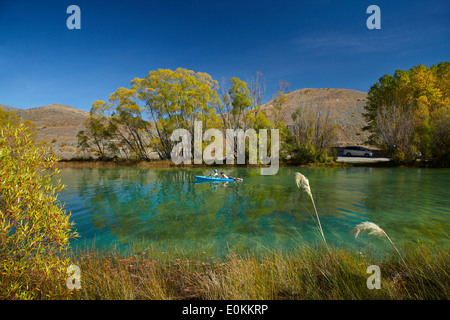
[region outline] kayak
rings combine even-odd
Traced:
[[[236,180],[232,179],[227,179],[214,177],[202,176],[195,176],[195,179],[198,180],[202,181],[217,182],[232,182]]]

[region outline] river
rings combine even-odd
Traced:
[[[377,249],[390,247],[386,240],[376,236],[362,235],[356,239],[349,235],[355,226],[365,220],[379,224],[397,245],[425,242],[448,248],[450,244],[449,207],[450,169],[386,168],[304,168],[282,167],[275,176],[261,176],[259,168],[220,168],[229,175],[243,178],[243,182],[223,183],[195,183],[194,175],[208,175],[214,167],[190,168],[162,168],[111,167],[105,168],[65,168],[58,177],[67,188],[58,196],[75,223],[80,238],[71,242],[74,248],[90,246],[94,243],[96,248],[105,249],[124,246],[131,242],[148,242],[165,248],[174,247],[186,251],[199,250],[218,256],[229,253],[240,253],[250,250],[290,250],[300,243],[321,244],[321,237],[318,230],[313,207],[309,196],[297,188],[295,181],[295,172],[300,172],[308,177],[326,240],[330,245],[361,250],[368,247]]]

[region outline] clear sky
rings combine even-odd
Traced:
[[[212,0],[204,1],[69,0],[40,1],[34,0],[0,0],[0,104],[23,108],[32,108],[54,103],[64,104],[88,111],[95,100],[108,100],[108,96],[119,87],[127,87],[133,78],[146,76],[150,70],[181,67],[210,74],[216,80],[235,76],[244,80],[261,71],[269,84],[266,100],[272,98],[271,89],[282,78],[291,84],[291,91],[303,88],[342,88],[366,91],[385,73],[391,74],[397,69],[408,69],[417,64],[431,65],[450,59],[450,0],[415,1],[391,0],[364,0],[342,1],[333,0],[289,1]],[[367,7],[374,4],[381,8],[381,30],[370,30],[366,27]],[[70,30],[66,27],[67,7],[73,4],[81,8],[81,30]]]

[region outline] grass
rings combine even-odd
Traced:
[[[82,288],[78,290],[66,290],[65,299],[106,299],[110,300],[145,299],[155,299],[159,300],[174,299],[230,300],[325,299],[449,299],[450,281],[449,273],[450,257],[447,251],[422,245],[405,248],[403,261],[395,254],[384,260],[368,255],[337,248],[313,247],[305,244],[290,252],[270,252],[263,254],[229,255],[221,259],[197,259],[193,257],[187,258],[175,253],[167,252],[163,255],[154,248],[143,252],[134,252],[125,257],[115,253],[108,254],[96,252],[92,249],[73,256],[73,263],[80,267]],[[368,278],[367,267],[374,264],[381,267],[381,289],[368,289],[366,283]]]

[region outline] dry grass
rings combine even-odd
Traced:
[[[221,259],[207,261],[168,253],[163,258],[156,252],[134,253],[127,257],[99,254],[92,251],[84,252],[73,258],[81,270],[82,290],[68,292],[67,299],[156,299],[160,300],[173,299],[235,300],[318,299],[448,299],[450,283],[448,266],[450,261],[448,252],[444,250],[436,250],[423,246],[418,246],[405,250],[406,254],[404,263],[392,256],[383,262],[376,258],[342,249],[313,247],[304,245],[291,252],[279,252],[260,255],[250,254],[243,256],[231,254]],[[368,266],[374,264],[379,265],[382,273],[380,290],[369,290],[366,285],[368,275],[366,271]]]

